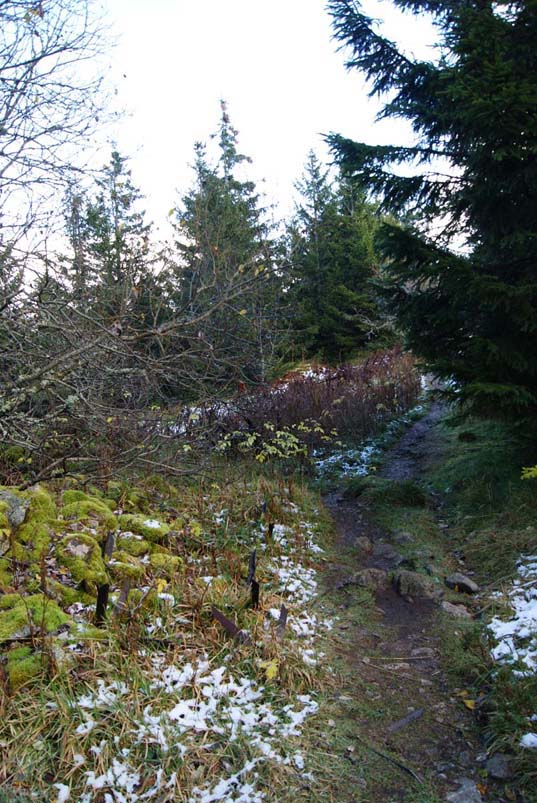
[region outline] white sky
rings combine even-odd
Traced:
[[[159,225],[166,221],[169,210],[192,182],[191,164],[195,140],[207,141],[216,128],[220,114],[219,99],[226,99],[232,123],[238,129],[240,151],[254,159],[250,174],[270,201],[278,203],[278,214],[283,215],[292,210],[293,184],[300,175],[308,150],[313,147],[323,159],[326,155],[321,134],[334,131],[359,140],[383,143],[409,140],[409,130],[404,122],[373,123],[378,106],[369,99],[361,74],[345,71],[343,53],[337,53],[324,0],[127,0],[103,0],[119,41],[112,56],[112,73],[118,88],[118,100],[131,114],[116,126],[112,137],[120,152],[131,157],[132,177],[146,197],[145,206],[150,217]],[[396,13],[389,2],[375,5],[370,14],[387,19],[384,32],[421,57],[427,56],[427,43],[435,40],[429,21]],[[108,161],[109,153],[103,150],[103,163]]]

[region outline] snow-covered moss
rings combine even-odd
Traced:
[[[58,561],[69,569],[75,581],[98,585],[107,582],[107,574],[105,565],[102,557],[100,545],[89,535],[80,533],[75,535],[69,535],[62,538],[56,549]]]
[[[146,554],[150,551],[151,544],[141,536],[131,532],[123,532],[118,536],[117,545],[118,549],[136,557]]]
[[[169,526],[156,520],[142,515],[124,514],[119,517],[119,523],[122,529],[130,531],[136,534],[142,535],[144,539],[153,542],[162,540],[167,535],[170,530]]]
[[[125,552],[119,551],[115,551],[112,560],[109,561],[108,566],[111,573],[120,578],[129,577],[132,579],[140,579],[143,575],[146,567],[139,560]]]

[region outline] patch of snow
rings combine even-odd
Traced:
[[[537,561],[535,556],[523,556],[520,560],[517,567],[519,577],[525,581],[515,580],[512,587],[507,593],[508,601],[512,611],[512,615],[507,621],[495,616],[491,621],[488,626],[497,643],[491,652],[493,658],[500,663],[507,663],[513,665],[514,673],[520,675],[529,675],[537,673]]]
[[[70,795],[71,791],[69,786],[61,783],[57,783],[53,785],[58,789],[58,793],[56,803],[65,803],[70,799]]]
[[[143,524],[147,527],[148,527],[152,529],[158,529],[162,527],[162,523],[157,520],[153,519],[148,519],[143,522]]]
[[[537,733],[530,732],[524,735],[521,739],[519,743],[521,747],[526,748],[530,748],[534,749],[537,748]]]

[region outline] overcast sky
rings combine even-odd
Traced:
[[[310,147],[325,157],[322,134],[334,131],[368,142],[407,141],[410,133],[403,122],[374,124],[378,105],[367,97],[366,87],[359,73],[345,71],[343,53],[337,53],[324,0],[129,0],[104,0],[118,41],[111,60],[119,101],[131,113],[114,128],[111,137],[121,152],[132,156],[133,179],[146,196],[146,209],[157,224],[162,223],[181,192],[186,191],[192,182],[191,165],[195,140],[207,141],[218,125],[221,98],[227,101],[232,124],[238,129],[240,150],[253,159],[251,174],[271,202],[276,202],[281,215],[292,209],[293,189]],[[389,2],[370,5],[367,12],[386,20],[384,32],[422,58],[435,38],[427,20],[395,14]]]

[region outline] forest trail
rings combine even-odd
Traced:
[[[340,633],[342,637],[337,649],[345,687],[343,712],[347,737],[352,741],[349,760],[356,765],[350,774],[358,774],[356,795],[345,796],[349,801],[373,803],[477,803],[481,801],[502,801],[499,792],[483,781],[486,753],[476,734],[470,700],[464,701],[464,690],[456,688],[446,673],[444,639],[447,619],[452,630],[457,628],[457,620],[447,616],[441,606],[443,578],[438,579],[434,597],[404,596],[396,590],[392,578],[401,569],[413,568],[404,554],[409,541],[417,551],[431,548],[416,541],[412,531],[390,534],[374,521],[366,503],[360,499],[345,498],[340,489],[323,499],[335,523],[337,541],[342,553],[355,556],[357,573],[365,581],[358,583],[375,589],[375,605],[372,621],[356,621],[355,584],[349,582],[349,566],[330,566],[328,582],[341,616]],[[425,468],[438,457],[442,436],[438,426],[444,409],[434,404],[428,414],[412,426],[388,452],[379,476],[390,480],[419,482]],[[437,504],[441,500],[434,500],[433,521],[444,527]],[[364,761],[370,768],[363,770]]]

